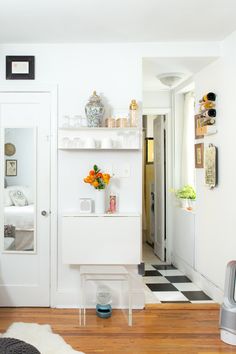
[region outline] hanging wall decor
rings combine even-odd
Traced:
[[[17,160],[6,160],[5,163],[6,164],[5,169],[5,176],[9,176],[12,177],[17,176]]]
[[[202,143],[198,144],[195,144],[195,168],[203,168],[204,166],[204,144]]]
[[[34,80],[35,78],[35,57],[33,56],[6,56],[6,79],[9,80]]]
[[[195,120],[195,139],[199,139],[204,138],[204,133],[203,129],[201,125],[201,121],[202,117],[201,114],[198,114],[194,116]]]
[[[16,149],[14,144],[10,143],[5,143],[4,149],[6,157],[7,156],[11,156],[15,154],[16,153]]]
[[[211,189],[215,187],[217,185],[218,181],[218,162],[217,149],[213,144],[209,144],[209,145],[205,150],[205,184],[211,188]]]
[[[195,115],[195,139],[203,138],[204,136],[209,135],[215,134],[217,132],[216,125],[216,117],[217,113],[216,108],[216,94],[213,92],[209,92],[203,96],[199,102],[199,114]]]

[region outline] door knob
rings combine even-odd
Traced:
[[[41,210],[41,215],[44,216],[48,215],[47,214],[47,213],[44,209],[42,212]]]

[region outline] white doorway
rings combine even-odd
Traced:
[[[161,261],[166,261],[166,130],[165,121],[166,119],[164,115],[160,115],[155,118],[153,123],[154,147],[154,202],[155,208],[154,206],[155,214],[154,212],[155,223],[154,246],[154,253],[158,256]]]
[[[168,236],[170,232],[169,228],[171,216],[170,213],[170,197],[167,190],[170,189],[171,179],[170,173],[171,157],[171,148],[170,112],[162,110],[146,110],[147,114],[143,116],[144,126],[144,135],[146,147],[144,157],[144,206],[143,211],[144,215],[143,226],[144,231],[143,242],[149,246],[143,246],[144,254],[143,260],[148,262],[148,259],[152,259],[153,265],[155,260],[151,254],[156,255],[156,264],[160,262],[170,262],[170,255],[171,249],[169,245],[170,240]]]
[[[0,130],[1,134],[0,145],[0,162],[1,166],[0,185],[1,190],[0,197],[0,206],[1,210],[0,229],[1,252],[0,257],[1,266],[0,273],[0,306],[42,306],[46,307],[50,305],[50,134],[51,112],[51,98],[49,92],[34,93],[30,92],[2,92],[0,94]]]

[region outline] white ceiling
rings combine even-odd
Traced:
[[[215,60],[217,59],[211,57],[197,58],[189,58],[173,57],[171,58],[143,58],[143,90],[148,91],[165,90],[169,89],[167,86],[163,85],[157,77],[159,74],[168,73],[183,73],[183,77],[178,84],[190,77]]]
[[[138,42],[169,41],[216,41],[221,40],[236,29],[236,0],[109,0],[0,0],[0,42],[4,43],[71,42]]]

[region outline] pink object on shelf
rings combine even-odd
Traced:
[[[109,210],[110,213],[115,213],[116,211],[116,196],[114,195],[110,195],[110,199]]]

